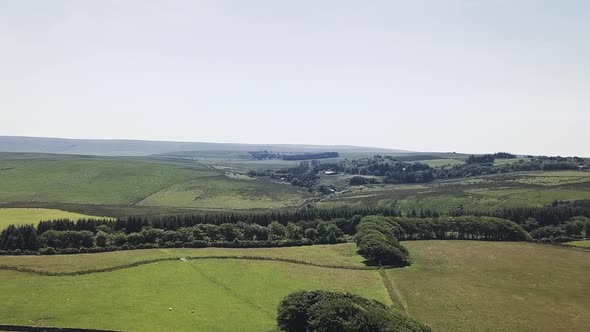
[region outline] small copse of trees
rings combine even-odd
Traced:
[[[397,238],[401,232],[400,225],[393,221],[391,217],[377,216],[368,216],[363,218],[357,228],[357,232],[355,239],[357,246],[357,252],[366,259],[367,264],[371,265],[390,266],[405,266],[410,264],[409,253],[407,249],[398,243]]]
[[[404,316],[396,312],[382,303],[352,294],[318,290],[300,291],[291,294],[284,298],[278,306],[277,315],[277,323],[281,331],[296,332],[322,331],[327,332],[355,331],[388,332],[431,332],[431,328],[413,319]]]

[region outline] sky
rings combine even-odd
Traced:
[[[300,0],[296,1],[174,1],[52,1],[0,0],[0,135],[78,138],[109,138],[248,143],[342,144],[424,151],[453,151],[471,153],[506,151],[531,154],[590,156],[590,1],[497,0],[483,1],[395,1]]]

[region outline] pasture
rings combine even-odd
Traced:
[[[378,271],[325,268],[281,262],[220,259],[176,261],[154,263],[115,271],[76,276],[44,276],[12,271],[0,271],[0,294],[2,294],[4,310],[0,311],[0,321],[7,323],[101,328],[110,329],[164,331],[169,330],[227,331],[275,331],[276,308],[281,298],[293,291],[304,289],[327,289],[350,292],[392,304]],[[131,260],[149,257],[168,257],[194,255],[226,255],[277,256],[333,265],[337,261],[350,261],[351,266],[360,266],[359,256],[349,257],[351,246],[320,246],[300,248],[255,249],[230,250],[226,249],[181,249],[140,251],[71,256],[31,257],[41,268],[56,271],[70,271],[94,266],[96,256],[103,266],[121,263],[119,255]],[[11,264],[3,256],[0,265]],[[28,257],[20,257],[19,264],[26,263]]]
[[[243,176],[225,174],[183,182],[164,189],[138,202],[139,206],[164,206],[190,208],[195,208],[205,210],[224,210],[231,209],[235,210],[258,209],[276,209],[290,207],[296,207],[302,204],[308,195],[304,189],[287,184],[249,178]]]
[[[320,265],[362,267],[362,258],[355,254],[355,244],[347,244],[265,249],[159,249],[62,256],[0,256],[0,292],[4,301],[0,320],[7,323],[133,330],[142,330],[275,331],[275,308],[282,297],[292,291],[318,288],[351,292],[387,303],[430,325],[437,331],[488,331],[507,330],[530,331],[583,331],[590,323],[590,285],[587,276],[590,271],[589,252],[580,250],[526,243],[461,241],[405,241],[404,245],[408,247],[415,264],[406,268],[386,270],[384,277],[376,270],[354,270],[304,265],[285,262],[235,259],[179,259],[183,257],[241,256],[294,259]],[[157,258],[169,258],[173,260],[123,268],[115,271],[76,275],[88,269],[113,267]],[[39,271],[71,273],[67,276],[47,276],[7,270],[8,267],[30,268]],[[394,295],[390,298],[383,279],[393,281]]]
[[[517,173],[483,176],[464,179],[455,179],[422,184],[403,184],[371,185],[349,188],[345,192],[322,199],[317,205],[321,207],[331,207],[347,205],[352,206],[391,206],[405,210],[426,208],[442,211],[447,211],[459,208],[470,210],[493,210],[508,207],[542,206],[557,200],[579,200],[590,199],[590,172],[578,171],[556,171],[552,172],[537,172]]]
[[[183,167],[144,160],[95,157],[64,158],[50,156],[31,159],[0,159],[0,189],[0,201],[9,202],[50,202],[73,203],[112,204],[133,204],[154,193],[176,183],[210,175],[211,171],[204,167],[197,165],[193,168]]]
[[[36,224],[42,220],[67,219],[73,220],[93,218],[104,218],[99,216],[92,216],[55,209],[35,208],[0,208],[0,230],[11,224],[19,225],[26,224]]]
[[[587,331],[590,321],[590,252],[553,246],[528,243],[453,241],[417,241],[403,243],[412,255],[415,264],[407,268],[387,272],[399,289],[410,315],[429,324],[437,331]]]
[[[243,210],[298,207],[309,196],[305,190],[286,184],[250,178],[242,174],[246,170],[240,169],[230,171],[221,165],[204,164],[197,161],[159,156],[151,158],[120,158],[32,154],[0,154],[0,201],[8,207],[31,207],[64,209],[74,211],[90,211],[94,214],[113,216],[126,214],[117,212],[117,207],[128,214],[150,214],[167,213],[171,211],[232,209]]]

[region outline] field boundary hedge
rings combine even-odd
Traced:
[[[321,264],[293,259],[258,256],[190,256],[186,257],[169,257],[146,260],[121,265],[98,269],[92,269],[67,272],[58,272],[11,265],[0,265],[0,270],[21,272],[35,274],[45,276],[73,276],[109,272],[131,268],[143,265],[169,261],[177,261],[184,259],[194,261],[201,260],[218,259],[222,260],[225,259],[242,260],[279,262],[310,266],[324,268],[351,270],[368,270],[377,271],[379,267],[369,266],[335,265]]]

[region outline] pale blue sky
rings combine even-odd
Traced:
[[[46,1],[0,0],[0,135],[46,136],[76,138],[115,138],[262,143],[350,144],[424,151],[490,152],[504,150],[518,153],[590,155],[590,1],[219,1]]]

